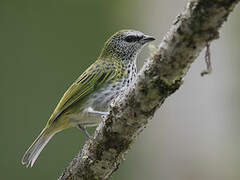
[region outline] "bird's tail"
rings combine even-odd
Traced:
[[[48,128],[44,128],[40,134],[33,143],[28,149],[25,153],[21,161],[23,165],[26,165],[26,167],[32,167],[34,163],[43,149],[55,133],[49,132],[49,130]]]

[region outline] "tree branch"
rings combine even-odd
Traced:
[[[82,149],[60,176],[58,180],[103,179],[108,179],[114,171],[116,171],[138,135],[144,128],[148,122],[153,116],[156,111],[162,104],[166,98],[172,94],[181,86],[183,82],[182,78],[187,72],[191,65],[206,45],[213,40],[219,37],[219,30],[221,26],[235,6],[240,0],[190,0],[184,12],[179,15],[169,31],[161,43],[156,53],[147,61],[139,73],[136,83],[124,94],[124,97],[118,97],[111,106],[110,114],[105,121],[101,123],[96,130],[94,136],[86,142]]]

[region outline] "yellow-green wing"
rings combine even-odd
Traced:
[[[85,97],[95,90],[99,88],[102,84],[115,79],[117,74],[118,74],[118,69],[116,68],[106,68],[109,67],[106,63],[107,62],[99,61],[94,64],[91,65],[68,89],[63,96],[57,106],[50,118],[49,123],[51,123],[64,111],[73,104],[80,101]],[[112,63],[110,66],[114,66]]]

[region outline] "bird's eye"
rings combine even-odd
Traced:
[[[131,36],[127,36],[125,39],[126,42],[135,42],[141,39],[141,37],[137,36],[129,35]]]

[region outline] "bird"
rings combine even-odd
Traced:
[[[130,30],[122,30],[115,33],[106,41],[100,54],[96,61],[80,75],[66,91],[60,100],[41,133],[27,150],[22,159],[21,163],[27,167],[32,167],[34,164],[40,153],[52,137],[57,133],[65,129],[73,127],[79,127],[90,139],[90,134],[87,132],[86,127],[95,126],[99,124],[108,114],[109,106],[114,99],[115,98],[120,95],[135,81],[137,72],[136,62],[137,56],[145,44],[146,44],[156,39],[152,36],[146,35],[140,31],[128,29]]]

